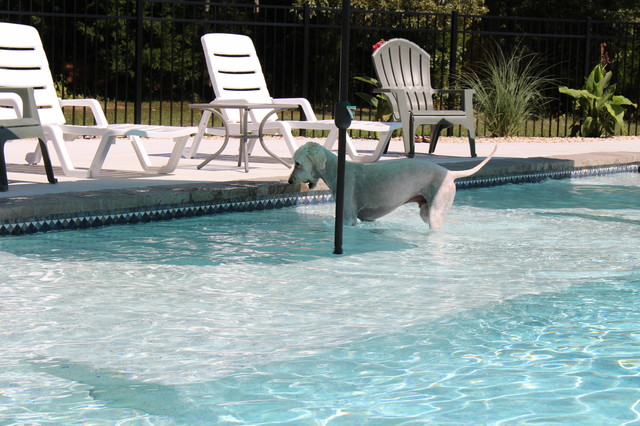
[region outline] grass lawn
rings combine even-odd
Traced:
[[[186,126],[197,125],[201,116],[201,112],[188,107],[190,102],[144,102],[141,109],[141,123],[146,124]],[[571,121],[567,122],[567,117],[562,115],[528,120],[521,126],[518,136],[537,137],[569,137]],[[102,103],[108,122],[113,123],[134,123],[134,103],[126,101],[114,101],[110,100]],[[88,109],[75,107],[63,109],[68,123],[82,125],[89,125],[94,124],[92,116]],[[355,119],[362,120],[374,120],[374,116],[368,108],[357,108]],[[294,120],[300,120],[300,110],[283,112],[283,119]],[[481,116],[477,120],[477,136],[488,136]],[[352,131],[353,137],[378,138],[375,133],[360,131]],[[324,112],[319,109],[315,111],[319,119],[330,119],[333,113],[326,107]],[[451,136],[466,136],[466,130],[456,125],[454,128],[449,130]],[[306,136],[313,137],[322,137],[326,135],[319,131],[307,131]],[[629,134],[637,134],[640,130],[636,124],[629,129]],[[418,131],[418,135],[429,135],[429,129],[424,127]],[[214,126],[221,126],[217,117]],[[294,131],[294,136],[299,136],[300,131]],[[616,135],[622,135],[619,130]]]

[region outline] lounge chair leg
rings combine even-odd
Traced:
[[[25,160],[28,164],[33,165],[34,165],[38,164],[41,158],[41,153],[40,144],[37,144],[36,147],[33,152],[30,152],[25,155]]]
[[[200,121],[198,127],[198,131],[194,137],[192,141],[191,147],[185,150],[185,156],[188,158],[195,158],[197,154],[200,144],[205,132],[206,132],[206,128],[211,118],[212,112],[210,111],[204,110]],[[223,123],[226,125],[225,121],[223,119]]]
[[[115,143],[115,136],[109,133],[105,133],[101,138],[100,142],[91,164],[87,173],[87,177],[92,178],[97,177],[105,161],[108,152],[111,147],[111,145]]]
[[[326,149],[331,150],[333,149],[338,139],[338,132],[337,128],[330,130],[326,140],[324,146]]]

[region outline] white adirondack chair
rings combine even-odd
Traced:
[[[331,150],[337,140],[338,132],[333,120],[318,120],[308,100],[304,98],[271,98],[252,39],[244,35],[220,33],[209,33],[201,38],[209,74],[214,91],[217,100],[242,100],[259,104],[269,103],[292,104],[299,105],[306,120],[280,120],[273,114],[264,125],[264,133],[282,135],[292,156],[297,148],[291,129],[321,130],[330,131],[324,146]],[[394,130],[401,127],[400,123],[391,123],[353,120],[350,129],[378,132],[380,135],[379,142],[373,154],[367,155],[359,154],[350,139],[347,140],[347,150],[352,160],[361,162],[377,160],[386,148]],[[221,128],[209,127],[211,112],[204,111],[195,137],[187,155],[192,158],[197,154],[204,133],[221,134]],[[230,133],[239,134],[239,111],[231,109],[223,109],[221,112],[227,123]],[[251,110],[248,125],[249,132],[257,132],[261,121],[270,110]]]
[[[56,183],[57,179],[55,177],[48,153],[42,127],[39,120],[35,104],[34,92],[34,88],[14,88],[0,87],[0,104],[11,108],[4,108],[0,120],[0,192],[8,191],[8,182],[4,151],[4,146],[6,142],[12,140],[37,138],[43,154],[45,169],[49,183]]]
[[[373,62],[377,76],[382,86],[378,91],[384,94],[390,102],[395,120],[402,121],[405,152],[409,157],[413,157],[415,152],[414,138],[417,127],[421,125],[431,125],[431,138],[429,153],[434,152],[441,130],[452,125],[461,125],[467,129],[470,148],[472,158],[476,156],[475,145],[475,124],[473,111],[472,98],[474,91],[470,89],[435,89],[431,88],[430,67],[430,55],[416,44],[405,39],[392,39],[382,44],[372,55]],[[441,93],[461,95],[462,110],[435,110],[433,103],[433,95]]]
[[[197,127],[188,127],[122,124],[109,124],[98,101],[93,99],[78,99],[62,100],[57,97],[49,66],[40,37],[36,29],[30,26],[10,23],[0,23],[0,86],[35,88],[35,99],[41,124],[46,138],[52,142],[65,175],[71,176],[92,177],[97,176],[116,137],[121,136],[129,137],[143,170],[149,173],[170,173],[174,171],[181,156],[189,136],[197,132]],[[64,141],[71,141],[81,136],[99,136],[101,140],[88,170],[75,168]],[[153,165],[139,137],[174,139],[175,145],[166,164],[159,166]],[[77,106],[90,108],[97,125],[82,126],[66,124],[62,106]],[[26,160],[30,163],[40,162],[41,152],[38,146],[36,152],[28,154]]]

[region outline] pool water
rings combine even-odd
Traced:
[[[235,424],[348,425],[375,424],[511,424],[515,423],[606,424],[640,424],[640,173],[605,176],[459,191],[444,229],[433,233],[420,219],[416,205],[405,206],[376,222],[345,228],[343,256],[333,256],[333,205],[327,204],[78,231],[0,238],[0,424],[91,424],[152,425]]]

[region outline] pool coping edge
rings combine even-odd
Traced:
[[[323,203],[334,201],[331,193],[323,183],[311,191],[304,185],[291,185],[282,180],[264,180],[222,183],[195,183],[190,185],[149,187],[74,193],[54,194],[50,196],[25,197],[3,200],[0,212],[0,237],[55,231],[85,229],[115,225],[140,223],[216,214],[273,209],[298,205]],[[540,182],[549,179],[565,179],[617,173],[640,173],[640,156],[633,155],[613,160],[605,155],[599,157],[597,161],[572,158],[508,159],[497,159],[475,176],[456,181],[458,190],[511,184]],[[471,167],[476,161],[441,164],[450,169],[463,169]]]

